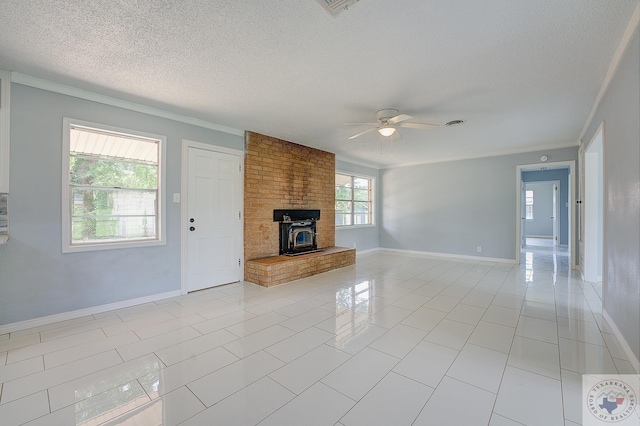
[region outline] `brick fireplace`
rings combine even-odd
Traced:
[[[245,132],[244,231],[245,280],[266,286],[274,285],[355,263],[355,250],[335,248],[335,154],[319,150],[271,137],[251,132]],[[274,223],[274,209],[317,209],[321,211],[321,219],[316,223],[317,245],[323,252],[283,259],[279,254],[280,236],[278,222]]]

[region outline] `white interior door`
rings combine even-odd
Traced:
[[[237,281],[241,279],[241,230],[240,203],[240,158],[235,155],[189,147],[188,156],[188,190],[187,227],[187,270],[188,292]]]

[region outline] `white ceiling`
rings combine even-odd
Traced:
[[[3,0],[0,4],[0,69],[6,69],[190,116],[241,130],[250,130],[336,153],[339,158],[382,167],[575,145],[638,0],[362,0],[334,18],[314,0],[180,0],[122,0],[100,1],[72,0]],[[421,122],[441,124],[438,130],[402,129],[403,140],[395,144],[392,155],[380,153],[380,138],[375,131],[353,141],[346,138],[367,128],[343,126],[345,122],[373,121],[376,109],[395,108]],[[462,127],[445,127],[444,123],[456,119],[467,120]]]

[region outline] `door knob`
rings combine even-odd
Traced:
[[[194,223],[195,221],[195,219],[194,218],[190,218],[189,222],[190,220],[190,223]]]
[[[195,231],[195,227],[193,226],[192,226],[188,229],[191,231]]]

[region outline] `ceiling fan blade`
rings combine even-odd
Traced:
[[[434,129],[439,127],[439,125],[433,124],[420,123],[412,122],[403,122],[398,124],[399,127],[401,127],[419,129]]]
[[[343,125],[350,126],[356,125],[363,126],[379,126],[379,123],[373,123],[367,122],[369,123],[343,123]]]
[[[404,114],[400,114],[398,115],[393,117],[387,120],[389,121],[386,121],[390,124],[395,124],[411,119],[412,117],[408,115]]]
[[[371,128],[373,129],[369,129],[354,135],[348,138],[349,140],[354,139],[367,133],[378,129],[374,128]]]

